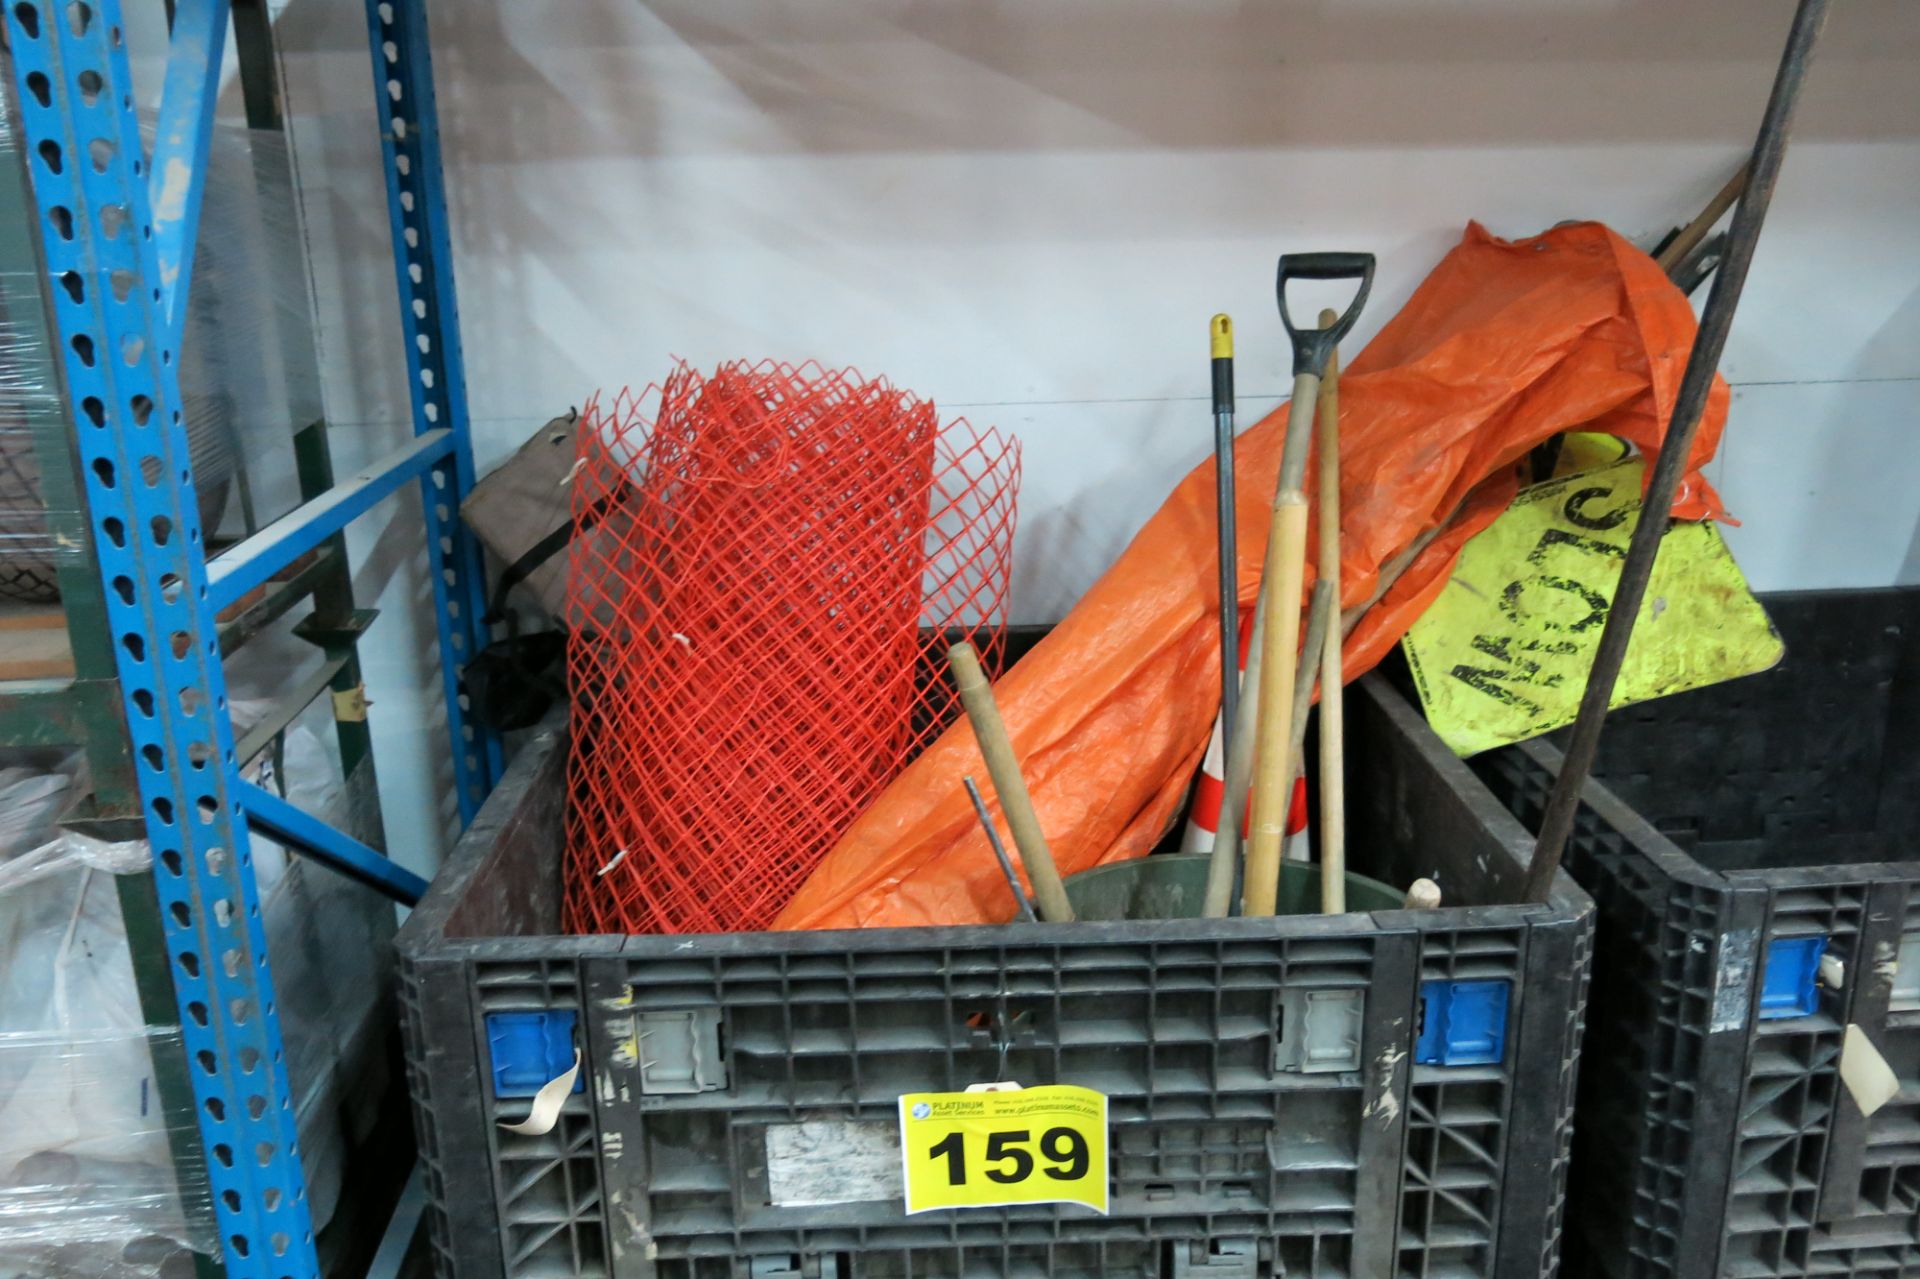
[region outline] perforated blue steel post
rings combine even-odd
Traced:
[[[453,434],[452,452],[429,471],[421,482],[449,725],[453,740],[454,779],[462,825],[470,821],[503,769],[499,736],[471,719],[461,687],[461,671],[486,641],[484,583],[479,545],[458,517],[458,499],[471,489],[474,477],[428,36],[424,0],[369,0],[367,6],[394,251],[416,434],[446,426]]]
[[[176,0],[149,185],[155,244],[160,265],[165,336],[176,344],[184,326],[199,215],[229,19],[228,0]]]
[[[167,297],[117,0],[6,0],[5,17],[42,248],[117,665],[200,1128],[226,1267],[235,1279],[307,1278],[317,1273],[314,1242],[248,838],[236,804],[233,742],[177,380],[178,352],[165,317],[177,301]]]

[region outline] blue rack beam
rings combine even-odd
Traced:
[[[374,850],[301,810],[295,805],[251,782],[240,780],[235,788],[249,824],[270,836],[290,844],[338,872],[368,886],[405,905],[415,905],[427,889],[427,881],[396,864]]]
[[[234,748],[180,398],[167,294],[117,0],[64,4],[17,0],[5,12],[32,187],[88,506],[159,900],[218,1232],[232,1279],[306,1278],[318,1273],[313,1233],[248,835],[235,792]],[[203,60],[210,50],[188,43],[173,53]],[[183,243],[196,228],[180,225]]]
[[[211,600],[217,614],[312,550],[411,480],[415,480],[452,456],[453,440],[450,430],[438,429],[426,433],[217,556],[208,565]]]
[[[398,1204],[367,1271],[366,1279],[399,1279],[407,1270],[407,1264],[415,1238],[419,1233],[430,1199],[424,1167],[417,1162],[403,1190]]]

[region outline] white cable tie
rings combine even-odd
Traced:
[[[576,1047],[572,1065],[566,1072],[543,1085],[534,1096],[528,1117],[519,1123],[498,1125],[505,1131],[522,1135],[537,1136],[549,1133],[557,1123],[567,1097],[572,1091],[581,1067],[581,1055]]]

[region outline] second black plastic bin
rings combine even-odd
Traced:
[[[1600,905],[1568,1212],[1568,1272],[1611,1279],[1794,1276],[1889,1279],[1920,1274],[1920,806],[1920,590],[1780,594],[1765,600],[1788,654],[1772,672],[1618,711],[1609,721],[1565,865]],[[1550,744],[1533,742],[1475,758],[1474,767],[1515,814],[1535,825],[1561,756]],[[1899,1095],[1867,1117],[1840,1076],[1847,1027],[1854,1025],[1899,1077]]]

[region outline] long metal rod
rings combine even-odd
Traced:
[[[1030,901],[1021,885],[1011,860],[996,830],[989,810],[973,778],[969,776],[963,778],[963,784],[985,833],[991,849],[1000,866],[1016,905],[1017,917],[1024,922],[1037,922],[1037,917]]]
[[[1240,685],[1236,484],[1234,470],[1235,432],[1234,349],[1231,318],[1217,313],[1210,322],[1212,401],[1216,466],[1216,486],[1221,667],[1221,708],[1219,714],[1223,744],[1232,740]]]
[[[1724,348],[1783,159],[1797,99],[1826,15],[1827,0],[1800,0],[1749,164],[1747,185],[1733,216],[1725,257],[1713,285],[1646,495],[1561,767],[1546,806],[1526,882],[1526,900],[1546,901],[1572,829],[1581,793],[1595,759],[1599,738],[1680,480],[1687,468],[1694,437]]]

